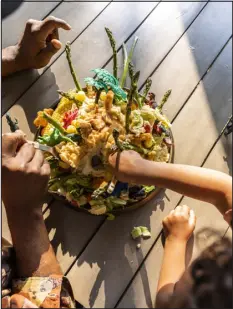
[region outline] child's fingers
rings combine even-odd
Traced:
[[[186,212],[184,213],[189,214],[190,210],[190,209],[187,205],[183,205],[182,208],[182,212]]]
[[[178,206],[175,208],[175,212],[178,213],[182,212],[182,206]]]
[[[189,213],[189,225],[191,226],[195,226],[196,224],[196,216],[193,210],[191,209]]]
[[[186,216],[184,217],[188,220],[189,219],[190,209],[187,205],[183,205],[182,208],[181,212],[183,216]]]

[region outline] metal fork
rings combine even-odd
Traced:
[[[59,156],[55,148],[56,147],[52,147],[42,144],[38,143],[40,142],[30,141],[26,141],[30,144],[33,145],[35,149],[38,149],[45,152],[49,152],[51,154],[56,158],[59,159]]]

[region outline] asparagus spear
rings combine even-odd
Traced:
[[[133,76],[131,80],[131,88],[127,105],[126,110],[126,132],[128,135],[129,131],[129,121],[131,110],[131,108],[134,96],[137,90],[137,84],[139,79],[140,73],[140,71],[137,71]],[[130,66],[131,68],[130,67],[131,72],[130,73],[132,77],[133,72],[133,68],[134,67]]]
[[[117,69],[118,71],[117,62],[117,57],[116,42],[111,31],[109,31],[111,30],[105,27],[105,30],[108,36],[110,43],[111,46],[113,51],[113,74],[116,79],[117,79]]]
[[[148,151],[139,147],[132,145],[126,142],[123,142],[121,143],[118,138],[119,138],[119,131],[116,129],[114,129],[112,135],[113,133],[113,135],[115,142],[116,145],[120,151],[127,150],[133,150],[139,153],[141,153],[145,155]]]
[[[15,117],[15,121],[13,121],[8,112],[7,114],[6,112],[6,116],[7,122],[10,128],[11,132],[15,132],[15,131],[19,130],[18,121]]]
[[[132,62],[129,62],[129,67],[128,67],[130,79],[131,79],[131,85],[132,83],[133,78],[134,76],[134,66]]]
[[[132,83],[132,81],[134,77],[134,67],[132,63],[130,61],[129,66],[129,74],[131,81],[131,85]],[[141,109],[142,106],[141,102],[141,98],[140,98],[137,90],[137,86],[136,85],[136,90],[133,97],[134,99],[134,96],[136,100],[140,109]],[[138,84],[138,79],[137,82]],[[140,72],[139,73],[140,75]],[[139,79],[139,76],[138,77]]]
[[[43,117],[52,125],[56,128],[57,128],[59,132],[65,135],[67,134],[66,130],[54,119],[49,115],[45,112],[43,112]]]
[[[141,102],[142,104],[143,105],[150,89],[152,84],[152,81],[149,77],[146,81],[145,87],[143,91],[143,97]]]
[[[171,93],[171,89],[167,91],[164,95],[158,107],[159,110],[161,111],[164,105],[168,99]]]
[[[76,99],[75,98],[74,94],[68,92],[64,92],[60,90],[57,90],[58,93],[62,96],[70,100],[72,100],[79,106],[83,105],[82,104],[82,102],[81,102]]]
[[[119,139],[119,131],[116,129],[114,129],[112,133],[113,137],[115,141],[115,143],[119,150],[121,151],[125,150],[122,148],[122,145],[119,140],[118,137]]]
[[[82,88],[77,79],[76,73],[75,73],[71,59],[71,46],[70,42],[67,42],[66,45],[65,49],[66,53],[66,57],[69,65],[70,71],[74,81],[77,91],[81,91],[82,89]]]
[[[123,73],[120,84],[122,88],[124,87],[125,83],[125,82],[129,68],[129,63],[131,62],[134,50],[136,46],[138,40],[138,36],[137,38],[136,36],[130,50],[129,55],[127,55],[127,51],[124,43],[123,42],[124,59],[124,68]]]

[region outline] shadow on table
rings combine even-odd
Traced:
[[[109,308],[116,304],[119,298],[127,288],[136,271],[145,257],[141,249],[136,248],[137,242],[132,239],[130,233],[134,226],[147,226],[150,230],[150,218],[153,212],[160,210],[164,211],[164,191],[162,191],[154,201],[142,208],[128,213],[122,214],[113,221],[106,221],[100,229],[96,233],[90,244],[86,248],[74,265],[75,269],[80,269],[81,265],[88,263],[92,269],[94,265],[99,270],[89,296],[89,303],[90,307],[96,306],[95,302],[99,293],[100,288],[104,285],[104,291],[105,303],[104,307]],[[51,242],[56,253],[59,247],[61,248],[63,255],[69,253],[70,256],[78,256],[77,247],[75,240],[69,243],[69,248],[64,240],[64,232],[70,230],[81,238],[82,232],[77,224],[73,229],[70,225],[70,219],[68,223],[64,217],[60,218],[63,224],[57,225],[58,221],[51,218],[58,215],[52,212],[59,212],[59,208],[51,208],[51,212],[48,218],[45,220],[48,231],[56,228],[56,231]],[[148,307],[152,307],[153,302],[150,293],[147,270],[146,269],[141,273],[143,286],[147,301]],[[88,226],[88,218],[84,214],[75,212],[72,216],[83,216],[83,221],[86,218]],[[153,241],[147,240],[143,240],[142,249],[146,242],[149,248],[153,243]],[[132,294],[130,297],[133,303],[135,296],[133,291],[126,291]],[[92,280],[87,276],[91,275],[89,270],[86,274],[86,280]],[[67,227],[63,223],[67,222]],[[89,229],[93,228],[89,225]]]
[[[18,100],[18,102],[23,104],[22,108],[23,108],[30,131],[34,133],[36,132],[36,128],[33,123],[33,122],[36,117],[38,111],[47,108],[59,100],[59,95],[57,91],[59,88],[56,83],[56,79],[54,73],[52,73],[50,67],[42,78],[37,81],[37,87],[33,87],[29,88],[23,96],[24,100]],[[24,78],[28,80],[33,79],[39,76],[38,70],[26,70],[28,71],[20,72],[10,77],[8,82],[8,78],[4,79],[4,84],[3,99],[5,92],[9,95],[5,98],[6,106],[8,100],[12,101],[11,95],[9,91],[10,87],[17,86],[17,83],[13,80],[17,81],[17,74],[19,74]],[[6,107],[5,105],[2,109],[2,113],[6,111],[4,111]],[[17,114],[11,116],[17,118]],[[11,94],[14,96],[14,93]],[[20,120],[19,125],[20,127]]]

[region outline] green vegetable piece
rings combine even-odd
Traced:
[[[48,190],[51,191],[56,192],[59,188],[60,190],[61,184],[62,183],[58,180],[53,181],[55,180],[52,181],[54,182],[49,182],[48,186]]]
[[[71,58],[71,46],[70,42],[67,42],[65,47],[66,55],[67,60],[69,65],[70,71],[74,81],[77,91],[81,91],[82,89],[81,85],[79,83],[75,72],[73,66]]]
[[[117,129],[113,129],[113,130],[112,134],[115,141],[115,143],[117,147],[120,151],[123,151],[124,149],[122,146],[122,145],[119,140],[118,137],[119,139],[119,131]]]
[[[158,107],[159,111],[162,111],[162,109],[164,105],[167,101],[172,91],[170,88],[164,95]]]
[[[130,131],[136,134],[139,133],[140,135],[140,130],[142,129],[143,125],[143,117],[142,119],[141,114],[139,110],[134,110],[134,112],[133,110],[131,114],[132,116],[132,120],[130,126]]]
[[[141,228],[139,227],[134,227],[132,231],[131,230],[131,235],[133,239],[135,239],[139,238],[142,234]]]
[[[74,94],[71,92],[64,92],[60,90],[57,90],[58,93],[62,96],[70,100],[74,101],[74,102],[79,108],[82,104],[82,102],[81,102],[76,99],[75,98]]]
[[[138,227],[142,230],[141,231],[143,238],[150,238],[151,237],[151,233],[149,231],[147,227],[142,226]]]
[[[113,214],[109,213],[107,213],[107,220],[112,221],[116,218],[115,217]]]
[[[137,84],[139,79],[140,73],[140,71],[137,71],[132,77],[133,71],[133,67],[131,63],[130,65],[130,69],[131,83],[131,87],[130,91],[127,105],[126,110],[126,132],[128,135],[129,131],[129,123],[131,111],[131,107],[133,102],[133,99],[137,90]]]
[[[105,30],[108,36],[110,43],[111,46],[113,51],[113,74],[116,79],[117,79],[117,69],[118,71],[117,62],[117,57],[116,42],[110,29],[106,28],[105,29]]]
[[[155,190],[155,186],[143,186],[144,189],[146,194],[148,194],[153,191]]]
[[[67,134],[66,130],[59,124],[61,123],[59,123],[49,115],[45,112],[43,112],[43,118],[44,118],[52,125],[61,133],[65,135]]]
[[[126,201],[116,197],[112,196],[111,196],[107,198],[107,202],[109,201],[113,204],[115,205],[113,206],[124,206],[128,203]]]
[[[99,199],[94,200],[90,200],[89,203],[91,206],[105,205],[104,204],[104,199],[101,197],[97,198]]]
[[[131,80],[132,83],[132,81],[135,73],[134,70],[134,66],[132,62],[129,62],[129,67],[128,68],[129,72],[129,76]]]
[[[124,68],[123,73],[122,75],[120,84],[122,88],[125,86],[125,83],[127,75],[129,68],[129,63],[131,62],[134,51],[135,48],[138,40],[138,36],[137,38],[136,36],[130,50],[129,55],[127,55],[127,52],[125,44],[123,43],[124,60]]]
[[[148,94],[152,84],[152,81],[149,77],[146,81],[145,87],[143,91],[143,98],[141,102],[142,106],[143,105]]]
[[[43,137],[39,136],[37,140],[39,143],[44,144],[45,144],[52,147],[62,142],[62,141],[74,143],[71,139],[66,136],[64,136],[60,133],[58,129],[55,128],[51,134],[52,135],[44,135]]]

